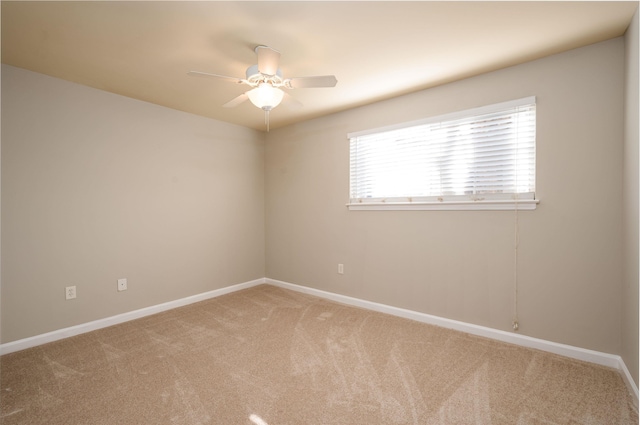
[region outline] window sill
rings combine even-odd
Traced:
[[[493,210],[535,210],[540,200],[519,200],[517,203],[512,200],[480,200],[478,201],[447,201],[425,202],[393,202],[349,203],[346,205],[349,210],[360,211],[367,210],[371,211],[394,210]]]

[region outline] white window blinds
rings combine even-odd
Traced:
[[[518,200],[535,199],[536,106],[534,97],[512,101],[382,129],[350,134],[350,204],[379,203],[469,202],[480,202],[486,200]]]

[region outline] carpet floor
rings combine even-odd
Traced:
[[[584,425],[603,424],[638,424],[638,407],[616,370],[337,303],[267,285],[262,285],[144,318],[10,354],[0,357],[0,424],[185,424],[266,425],[335,424],[506,424]]]

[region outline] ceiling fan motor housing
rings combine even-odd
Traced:
[[[277,69],[276,74],[272,76],[261,73],[258,69],[258,65],[254,65],[247,68],[246,73],[246,79],[251,85],[255,87],[264,82],[269,83],[275,87],[283,86],[282,72],[280,68]]]

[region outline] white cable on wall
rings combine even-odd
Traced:
[[[519,155],[518,148],[519,146],[518,139],[516,136],[515,157],[515,188],[514,221],[514,291],[513,296],[514,300],[513,313],[512,327],[514,331],[518,331],[519,327],[518,308],[518,258],[519,238],[518,203],[519,199],[518,174],[518,163]],[[519,130],[519,120],[516,121],[516,134]]]
[[[512,326],[514,331],[516,331],[519,329],[518,308],[518,258],[519,236],[518,209],[518,194],[516,193],[515,205],[514,236],[514,295],[513,293],[514,301],[514,306]],[[516,179],[517,182],[517,176]]]

